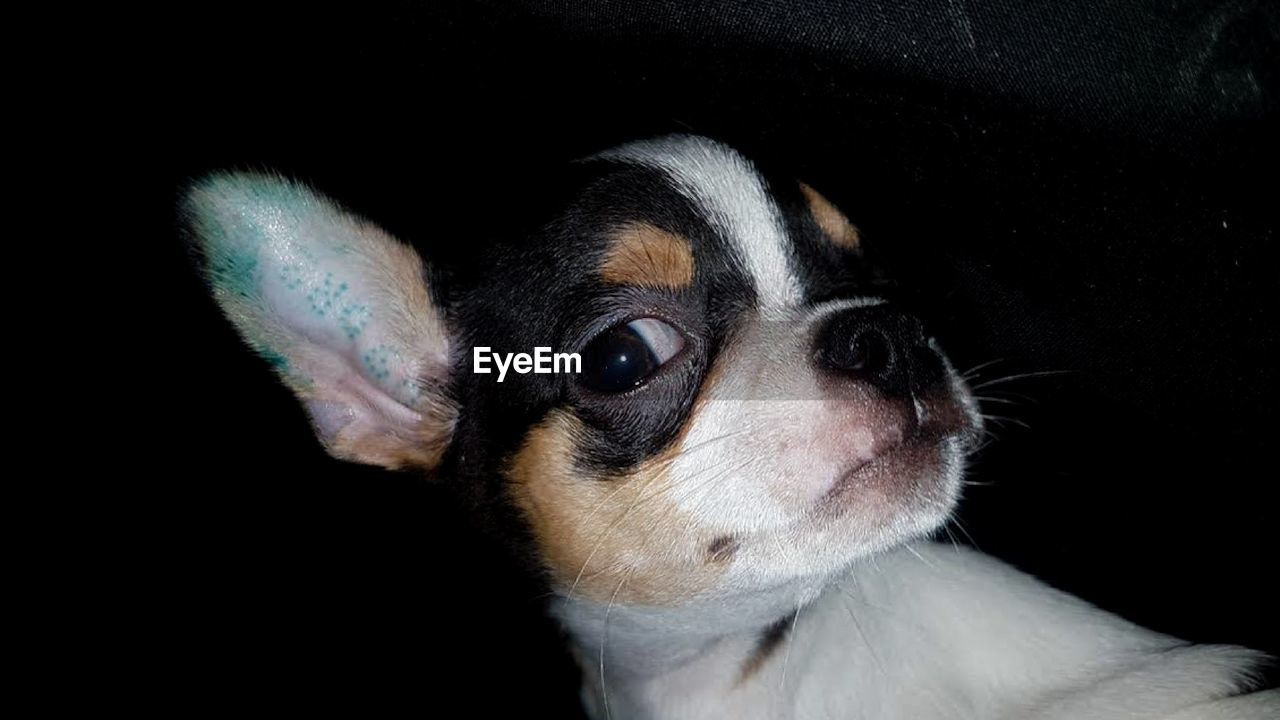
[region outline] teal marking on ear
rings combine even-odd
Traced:
[[[313,383],[310,377],[296,372],[287,357],[266,347],[255,343],[255,350],[286,382],[298,390],[307,391],[313,389]]]
[[[218,176],[208,179],[191,197],[188,210],[206,259],[206,273],[224,308],[232,316],[247,342],[280,376],[297,389],[311,388],[311,379],[298,372],[270,326],[265,305],[265,284],[277,282],[292,293],[301,292],[307,281],[308,266],[316,265],[316,258],[309,248],[300,245],[293,248],[294,258],[273,269],[271,263],[269,227],[279,219],[279,211],[272,208],[305,206],[309,197],[285,183],[251,177]]]
[[[380,344],[362,354],[361,360],[364,367],[371,378],[381,381],[388,379],[390,375],[390,371],[388,367],[388,360],[392,351],[385,345]]]
[[[290,368],[290,363],[286,357],[267,348],[263,348],[259,350],[259,354],[270,364],[272,368],[282,373],[288,373]]]
[[[416,403],[423,395],[423,389],[415,379],[407,377],[401,380],[402,396],[412,403]]]
[[[208,244],[209,258],[208,272],[216,288],[230,294],[246,299],[256,298],[259,293],[259,260],[256,252],[223,243]]]
[[[288,305],[274,309],[275,313],[298,312],[336,324],[337,330],[349,340],[357,339],[374,317],[369,306],[353,295],[354,283],[326,265],[334,255],[345,256],[354,251],[348,242],[321,240],[318,248],[304,238],[274,237],[270,234],[323,210],[314,194],[287,182],[252,176],[223,176],[210,179],[203,187],[205,195],[192,206],[208,260],[209,274],[216,288],[245,302],[248,306],[263,310],[264,295],[294,298]],[[255,334],[252,326],[244,327],[250,336]]]
[[[234,174],[212,175],[189,188],[182,210],[193,240],[202,252],[205,277],[219,306],[244,341],[304,403],[318,435],[334,456],[387,467],[435,466],[449,442],[457,411],[447,394],[449,341],[441,310],[431,302],[427,276],[421,273],[422,261],[412,248],[304,186],[272,175]]]
[[[349,339],[353,339],[359,335],[370,320],[372,315],[367,306],[360,304],[343,304],[339,312],[338,319],[341,329]],[[342,287],[345,293],[345,282]]]
[[[334,362],[352,362],[359,373],[401,402],[416,406],[427,392],[412,375],[417,365],[403,354],[411,349],[385,344],[393,334],[381,326],[379,315],[400,313],[396,297],[386,297],[388,279],[379,274],[377,263],[401,262],[402,250],[392,247],[394,241],[349,215],[305,187],[269,176],[231,174],[210,177],[191,190],[186,208],[205,255],[207,276],[223,309],[239,329],[244,340],[295,390],[329,383]]]

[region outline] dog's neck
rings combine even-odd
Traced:
[[[681,673],[731,675],[748,673],[753,656],[770,643],[770,633],[789,626],[800,609],[820,594],[829,578],[803,578],[773,587],[735,595],[704,599],[674,607],[652,607],[600,602],[562,594],[556,596],[552,610],[569,632],[574,652],[583,668],[588,705],[600,700],[604,688],[615,701],[622,701],[630,692]]]
[[[1027,717],[1033,707],[1056,708],[1053,717],[1134,718],[1134,692],[1140,693],[1154,718],[1212,697],[1227,697],[1247,685],[1247,671],[1260,657],[1251,651],[1221,646],[1196,646],[1137,627],[1044,585],[993,559],[963,548],[919,543],[854,565],[838,575],[732,597],[705,600],[670,608],[640,607],[559,596],[554,609],[570,633],[584,679],[582,700],[590,718],[613,719],[840,717],[956,718]],[[1280,695],[1261,695],[1235,717],[1272,718]],[[1083,700],[1074,693],[1089,687]]]

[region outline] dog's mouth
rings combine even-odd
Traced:
[[[829,505],[840,502],[843,497],[859,490],[872,488],[887,489],[895,483],[908,483],[917,475],[924,474],[940,464],[942,450],[942,438],[933,439],[916,436],[885,450],[873,458],[859,461],[838,476],[819,501],[819,505]]]
[[[912,424],[899,439],[880,448],[870,458],[859,458],[837,476],[815,505],[819,512],[833,512],[857,498],[872,495],[884,499],[928,499],[936,502],[948,475],[947,466],[975,444],[979,429],[963,405],[952,397],[939,401],[921,403],[917,413],[921,420]]]

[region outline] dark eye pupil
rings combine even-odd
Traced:
[[[583,372],[581,379],[588,387],[601,392],[621,392],[640,384],[659,368],[661,362],[637,332],[628,326],[622,326],[606,333],[592,341],[582,352]]]

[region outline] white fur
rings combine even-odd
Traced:
[[[1263,656],[1241,647],[1192,645],[1144,629],[1055,590],[991,558],[966,549],[923,542],[864,560],[831,584],[801,579],[767,591],[669,609],[608,606],[578,599],[558,601],[557,612],[573,636],[586,672],[585,702],[593,718],[687,720],[699,719],[836,718],[843,720],[1138,720],[1148,718],[1270,720],[1280,717],[1280,691],[1227,698],[1248,685],[1248,672]],[[781,617],[795,622],[782,644],[744,682],[742,668],[757,646],[760,630]]]
[[[599,158],[633,162],[662,170],[672,178],[680,192],[697,206],[712,225],[729,241],[752,280],[757,294],[760,313],[766,319],[785,319],[790,310],[800,304],[802,297],[799,281],[788,259],[790,243],[785,234],[780,214],[766,192],[762,180],[749,161],[731,148],[704,137],[675,135],[630,144],[599,154]]]

